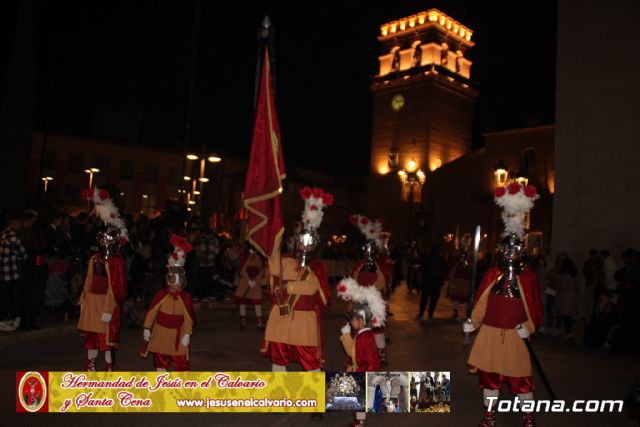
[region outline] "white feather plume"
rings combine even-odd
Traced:
[[[373,286],[360,286],[355,279],[348,277],[350,278],[345,278],[338,284],[338,293],[339,297],[346,301],[351,301],[359,303],[367,304],[372,314],[372,323],[376,326],[384,326],[386,319],[386,304],[379,291]]]
[[[94,204],[94,210],[96,214],[107,226],[111,226],[118,229],[120,234],[120,237],[128,240],[128,235],[125,223],[123,219],[120,216],[118,208],[114,205],[113,200],[109,197],[102,199],[100,196],[100,190],[94,188],[91,198]]]
[[[540,197],[535,191],[535,187],[529,186],[532,187],[534,192],[532,196],[527,196],[525,192],[525,187],[521,184],[513,183],[509,185],[519,185],[520,189],[514,194],[510,194],[507,187],[501,196],[496,195],[494,199],[497,205],[503,209],[502,214],[502,219],[505,225],[504,235],[512,233],[516,235],[520,238],[523,238],[525,231],[525,226],[524,222],[525,216],[534,206],[534,201]]]
[[[317,229],[321,224],[324,214],[323,210],[326,206],[322,198],[317,198],[312,196],[305,200],[305,207],[302,216],[302,220],[304,225],[314,229]]]
[[[371,220],[367,217],[361,214],[357,214],[352,216],[355,223],[361,232],[367,240],[371,240],[375,241],[376,245],[379,249],[383,249],[384,245],[383,238],[383,223],[378,220]]]

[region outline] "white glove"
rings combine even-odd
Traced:
[[[190,340],[190,335],[187,334],[182,337],[181,344],[185,347],[189,346]]]
[[[113,316],[109,313],[103,313],[101,319],[101,321],[107,323],[111,321],[112,317]]]
[[[523,324],[519,324],[515,328],[520,338],[525,339],[527,339],[530,335],[528,328],[526,328]]]
[[[463,328],[463,332],[466,333],[470,333],[474,331],[476,329],[472,322],[469,320],[467,320],[462,323]]]
[[[350,334],[351,332],[351,327],[349,323],[347,323],[341,328],[341,332],[343,335]]]
[[[255,281],[251,280],[249,280],[248,283],[249,288],[252,288],[256,286],[256,285]]]
[[[151,336],[151,332],[150,330],[145,328],[143,331],[143,337],[144,341],[149,341]]]

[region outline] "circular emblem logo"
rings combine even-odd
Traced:
[[[19,399],[22,406],[27,412],[37,412],[42,408],[46,400],[47,392],[47,387],[43,376],[38,372],[26,372],[19,383]]]

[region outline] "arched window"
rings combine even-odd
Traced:
[[[391,66],[392,71],[399,71],[400,69],[400,48],[396,46],[396,47],[393,48],[391,52],[394,54]]]
[[[440,63],[442,66],[446,66],[448,62],[448,58],[449,46],[445,43],[442,44],[441,54]]]
[[[414,54],[413,55],[413,67],[419,67],[421,64],[422,56],[421,41],[417,41],[413,43]]]
[[[459,73],[460,73],[461,69],[461,61],[463,57],[463,55],[461,51],[459,49],[456,53],[456,72]]]
[[[524,151],[523,158],[523,168],[527,175],[531,179],[535,179],[536,175],[536,152],[535,148],[528,148]]]

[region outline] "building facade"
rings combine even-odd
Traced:
[[[555,151],[557,178],[554,212],[553,252],[566,252],[577,261],[585,260],[590,249],[609,249],[617,260],[625,249],[637,247],[640,240],[640,229],[637,222],[640,215],[640,204],[638,196],[640,149],[637,139],[640,123],[637,117],[637,104],[640,94],[637,77],[640,72],[640,59],[633,53],[640,42],[637,32],[633,31],[640,13],[640,2],[616,2],[613,7],[606,7],[594,0],[570,0],[558,2],[558,33],[556,111],[557,133]]]

